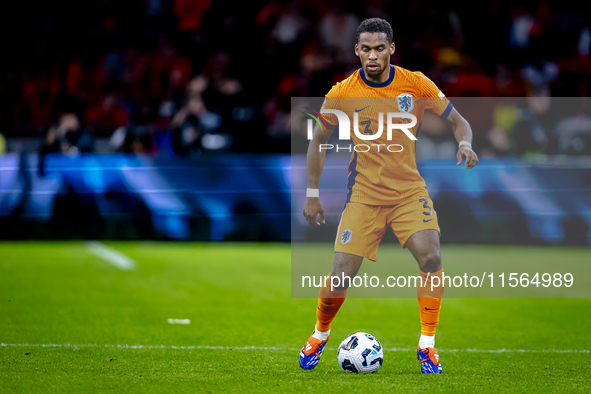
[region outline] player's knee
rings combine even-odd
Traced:
[[[442,266],[441,265],[441,260],[440,253],[438,249],[434,249],[420,256],[419,263],[421,271],[426,272],[436,272],[440,270]]]
[[[361,265],[363,258],[359,256],[352,255],[344,253],[336,253],[333,268],[331,272],[331,285],[334,290],[346,290],[351,286],[356,275]]]
[[[345,290],[350,287],[352,282],[356,275],[356,272],[345,270],[340,270],[332,269],[330,281],[333,290]]]
[[[338,286],[333,288],[334,291],[341,291],[346,290],[351,286],[347,285],[345,286]]]

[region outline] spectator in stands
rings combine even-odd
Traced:
[[[109,93],[98,104],[88,108],[85,115],[85,123],[93,125],[99,129],[106,129],[113,130],[126,124],[127,120],[127,113],[123,108],[117,95],[113,93]]]
[[[53,64],[50,70],[44,70],[38,76],[28,75],[25,71],[23,76],[25,80],[22,84],[21,89],[21,96],[22,100],[21,105],[18,111],[18,117],[23,121],[28,122],[32,125],[37,126],[46,126],[50,121],[54,113],[54,105],[60,92],[61,81],[59,75],[59,64]],[[33,70],[29,72],[33,75]]]
[[[591,155],[591,103],[587,97],[580,99],[580,102],[573,98],[569,98],[568,101],[573,107],[572,109],[573,113],[559,120],[554,127],[551,134],[553,141],[556,141],[556,153],[560,154],[579,155]]]
[[[121,153],[142,154],[151,154],[157,152],[157,148],[153,141],[152,131],[148,127],[139,125],[129,125],[127,126],[123,126],[115,130],[110,140],[110,145],[114,151]]]
[[[78,116],[73,113],[65,113],[61,115],[57,124],[53,125],[48,129],[40,149],[39,174],[44,175],[45,156],[50,153],[59,153],[71,156],[76,156],[81,153],[88,153],[93,151],[93,140],[91,136],[82,130],[81,123]]]
[[[158,147],[154,142],[155,123],[156,119],[154,112],[148,101],[138,104],[133,114],[132,121],[116,129],[109,142],[112,149],[116,152],[136,154],[143,154],[154,155],[158,153]]]
[[[187,85],[186,94],[187,102],[171,119],[168,129],[156,136],[156,143],[158,144],[161,154],[166,155],[185,156],[196,157],[201,155],[202,151],[201,138],[204,129],[208,129],[207,121],[213,117],[213,130],[217,129],[221,121],[218,116],[209,112],[206,108],[203,102],[202,95],[209,85],[209,79],[202,75],[198,75],[191,80]],[[202,125],[203,121],[207,125]]]
[[[348,65],[358,65],[357,57],[351,47],[351,43],[356,42],[356,33],[360,21],[355,15],[346,11],[342,6],[337,5],[319,22],[319,35],[323,47],[336,47],[337,61]]]
[[[172,129],[172,146],[175,154],[179,156],[189,156],[193,158],[200,156],[202,151],[200,126],[198,118],[194,115],[189,115],[180,126]]]
[[[57,124],[50,127],[47,132],[41,148],[42,156],[48,153],[60,153],[75,156],[81,153],[93,152],[93,141],[89,134],[82,131],[80,120],[76,114],[70,113],[64,113],[60,118]]]

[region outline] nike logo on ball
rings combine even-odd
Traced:
[[[369,107],[370,106],[367,106],[363,108],[358,110],[356,109],[355,108],[355,112],[360,112]]]

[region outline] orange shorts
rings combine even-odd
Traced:
[[[433,208],[432,201],[426,193],[413,196],[405,202],[391,206],[377,206],[350,202],[346,204],[340,221],[335,242],[335,252],[340,252],[352,254],[376,261],[378,246],[389,226],[398,239],[403,248],[410,236],[417,232],[428,229],[433,229],[440,232],[436,213]]]

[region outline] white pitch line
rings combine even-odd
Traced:
[[[206,345],[194,346],[154,345],[132,345],[124,344],[112,345],[108,344],[104,345],[94,344],[15,344],[0,343],[0,347],[25,347],[58,348],[107,348],[130,349],[171,349],[192,350],[196,349],[225,350],[280,350],[297,351],[301,349],[297,348],[275,347],[246,346],[239,346],[235,347],[227,346],[210,346]],[[475,353],[590,353],[591,351],[583,349],[581,350],[544,349],[540,350],[518,349],[494,349],[490,350],[484,349],[474,349],[470,348],[464,349],[447,349],[443,348],[438,352],[443,352],[458,353],[462,352]],[[396,352],[415,352],[417,349],[407,348],[384,348],[385,351]],[[338,348],[327,348],[327,350],[335,350]]]
[[[95,241],[92,241],[87,243],[89,249],[89,253],[97,256],[111,264],[122,270],[133,270],[137,267],[135,261],[131,259],[119,252],[99,242]]]

